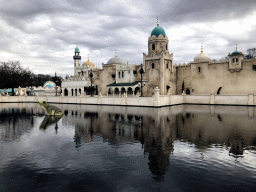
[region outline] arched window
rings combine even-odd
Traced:
[[[122,71],[122,77],[124,77],[124,71]]]
[[[168,61],[166,64],[166,68],[168,69]]]
[[[168,47],[166,43],[166,45],[166,50],[169,50],[167,49]]]
[[[64,89],[64,95],[67,96],[68,96],[68,90],[66,89]]]
[[[152,69],[156,68],[155,67],[153,62],[152,65]]]
[[[155,44],[152,44],[152,50],[155,50]]]
[[[121,72],[119,70],[119,79],[121,76]]]
[[[84,73],[82,70],[82,75],[83,77]]]
[[[201,72],[201,67],[198,67],[198,72]]]
[[[236,58],[236,62],[238,62],[238,58]]]

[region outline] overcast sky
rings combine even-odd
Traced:
[[[204,47],[204,53],[208,54],[211,58],[220,59],[235,50],[235,43],[238,43],[238,50],[246,53],[247,48],[256,47],[256,0],[250,0],[171,0],[161,1],[149,0],[145,1],[137,0],[132,1],[124,0],[102,0],[11,0],[0,0],[0,61],[20,61],[22,66],[27,67],[35,73],[48,74],[52,75],[56,72],[64,77],[66,74],[73,75],[73,58],[75,46],[79,47],[82,58],[81,63],[86,62],[89,53],[90,61],[100,67],[117,53],[126,62],[139,64],[143,62],[143,52],[147,54],[147,40],[156,24],[157,15],[161,27],[163,27],[169,39],[169,50],[174,56],[174,63],[186,63],[192,61],[196,55],[200,53],[201,41]]]

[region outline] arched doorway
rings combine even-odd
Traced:
[[[219,87],[217,91],[217,95],[219,95],[222,88],[223,87]]]
[[[64,89],[64,96],[68,96],[68,90],[66,89]]]
[[[135,95],[139,94],[137,93],[140,92],[140,89],[141,88],[137,87],[135,89]]]
[[[132,95],[133,93],[132,89],[133,88],[129,87],[127,93],[128,95]]]
[[[186,91],[186,95],[190,95],[190,91],[187,87]]]
[[[81,96],[81,89],[79,87],[79,93]]]
[[[121,90],[121,94],[124,94],[126,91],[124,87],[122,87]]]
[[[118,88],[114,88],[116,89],[114,90],[115,94],[119,94],[119,89]]]
[[[111,92],[111,88],[108,89],[108,93],[110,96]]]

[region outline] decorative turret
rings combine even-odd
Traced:
[[[237,43],[236,46],[236,50],[227,56],[229,56],[229,71],[233,73],[234,72],[238,72],[242,70],[242,61],[244,57],[243,53],[237,50]]]
[[[165,30],[161,27],[159,26],[159,22],[157,18],[157,26],[152,30],[151,35],[149,38],[148,43],[148,52],[149,54],[154,52],[154,53],[158,54],[163,51],[164,52],[168,52],[168,38],[166,34],[165,35]]]

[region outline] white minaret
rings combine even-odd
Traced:
[[[75,55],[73,56],[74,62],[74,75],[78,75],[76,73],[76,68],[80,66],[81,60],[80,52],[78,47],[76,47],[75,50]]]

